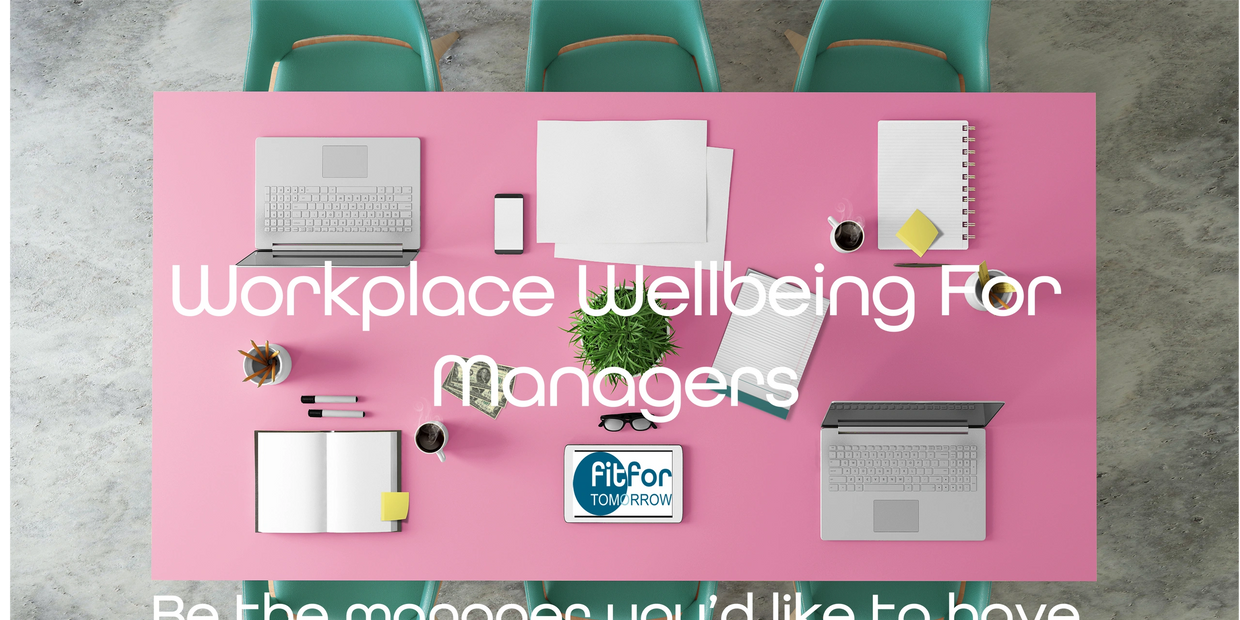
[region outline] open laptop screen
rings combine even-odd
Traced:
[[[1003,402],[912,401],[896,402],[864,401],[833,401],[830,406],[821,427],[862,426],[878,427],[889,426],[966,426],[976,428],[985,427],[1004,404]]]

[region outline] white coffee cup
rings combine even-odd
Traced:
[[[828,217],[828,222],[831,226],[830,237],[831,246],[837,251],[843,253],[851,253],[860,248],[864,242],[864,232],[861,224],[853,220],[846,220],[839,222],[832,217]],[[857,240],[853,246],[847,243],[852,239]],[[839,243],[841,236],[844,240],[844,244]]]
[[[441,462],[445,462],[444,448],[448,440],[448,432],[446,426],[440,421],[430,421],[420,425],[415,434],[414,443],[420,451],[426,454],[435,454]]]

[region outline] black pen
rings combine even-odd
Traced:
[[[913,268],[917,268],[938,267],[947,266],[946,264],[928,263],[895,263],[894,266],[896,267]]]
[[[364,411],[340,410],[319,410],[313,409],[308,411],[308,416],[314,418],[332,417],[347,418],[359,418],[364,417]]]
[[[358,396],[337,396],[305,395],[301,397],[301,402],[304,404],[329,403],[354,403],[358,402]]]

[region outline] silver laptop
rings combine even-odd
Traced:
[[[1001,402],[837,402],[832,402],[821,426],[821,539],[826,540],[984,540],[986,535],[986,452],[985,427],[1005,403]]]
[[[414,259],[420,247],[420,138],[340,138],[266,137],[255,139],[255,251],[237,264],[244,267],[313,267],[331,261],[334,266],[373,267],[404,267]]]

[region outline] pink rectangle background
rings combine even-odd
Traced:
[[[1096,576],[1095,112],[1093,94],[884,94],[160,93],[155,95],[152,572],[155,579],[1094,580]],[[856,286],[841,288],[800,383],[800,398],[786,421],[743,405],[702,408],[686,403],[677,419],[645,433],[608,433],[597,427],[603,405],[580,406],[580,390],[564,381],[558,407],[507,407],[495,421],[451,398],[436,408],[434,364],[444,354],[488,354],[500,363],[537,369],[544,378],[575,361],[566,328],[577,301],[578,261],[553,259],[553,246],[534,241],[536,122],[542,120],[707,119],[710,145],[735,149],[726,255],[737,274],[750,267],[775,276],[861,277],[871,288],[884,276],[899,275],[914,285],[916,313],[911,328],[894,334],[877,328],[875,307],[862,317]],[[180,265],[183,304],[198,306],[200,265],[210,267],[210,301],[218,308],[228,301],[227,269],[254,249],[254,139],[261,136],[414,136],[422,138],[422,252],[416,260],[421,287],[434,276],[451,276],[466,286],[487,274],[513,285],[523,276],[541,275],[555,286],[553,308],[545,315],[432,316],[420,300],[418,316],[373,317],[370,331],[338,307],[325,317],[323,297],[304,285],[271,316],[254,316],[238,301],[230,314],[182,316],[173,307],[172,269]],[[819,539],[819,424],[831,400],[1004,400],[1006,405],[988,428],[988,532],[982,542],[825,542]],[[400,430],[404,431],[403,487],[411,493],[410,517],[400,534],[255,534],[254,430]],[[876,122],[886,119],[965,119],[975,126],[976,237],[967,251],[907,252],[876,249]],[[563,448],[568,443],[682,444],[685,462],[685,517],[681,524],[565,524],[563,517]],[[939,269],[896,269],[892,263],[918,261],[974,264],[985,261],[1025,284],[1042,274],[1057,278],[1063,293],[1039,286],[1035,311],[1002,318],[971,310],[958,294],[942,316]],[[671,320],[681,351],[665,364],[681,376],[713,362],[728,316],[694,316],[691,309]],[[241,382],[241,355],[249,339],[284,344],[295,362],[289,381],[260,389]],[[526,254],[496,257],[492,247],[492,196],[500,192],[526,195]],[[302,394],[357,394],[367,415],[361,420],[309,419]],[[859,219],[870,235],[861,251],[846,256],[830,249],[827,220],[830,215]],[[430,418],[445,421],[451,433],[444,464],[412,447],[413,430]],[[359,277],[341,296],[359,311],[364,283],[383,274],[408,283],[406,269],[337,269],[334,283]],[[297,275],[323,280],[323,269],[237,269],[237,293],[250,278],[267,275],[284,287]],[[273,303],[272,287],[256,283],[249,300],[260,309]],[[692,270],[650,268],[646,276],[675,275],[692,285]],[[887,306],[900,308],[905,294],[893,284],[882,291]],[[591,262],[587,282],[594,289],[605,282],[605,266]],[[495,286],[485,286],[479,300],[492,307],[505,298]],[[373,296],[381,307],[395,300],[391,286],[378,285]],[[452,291],[441,285],[431,300],[449,306]],[[534,382],[523,376],[517,395],[531,396]],[[634,266],[618,266],[618,274],[632,279]]]

